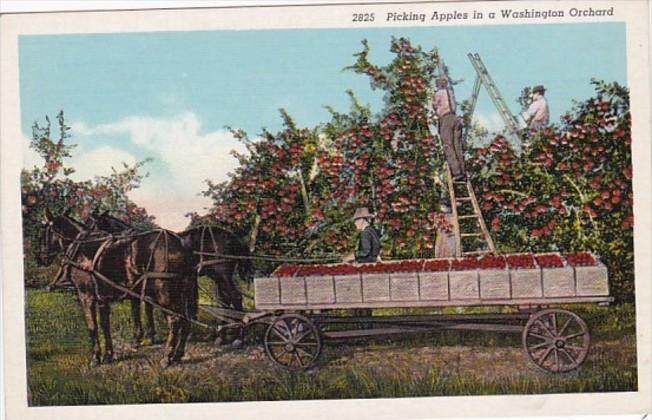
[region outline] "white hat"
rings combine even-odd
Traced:
[[[355,214],[354,212],[353,220],[370,218],[374,218],[376,216],[375,215],[369,212],[368,208],[364,207],[361,207],[356,209]]]

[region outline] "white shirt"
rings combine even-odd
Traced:
[[[435,92],[434,98],[434,106],[438,117],[441,117],[447,114],[451,113],[451,104],[448,92],[444,89],[440,89]]]
[[[447,88],[438,88],[434,95],[432,96],[431,101],[436,113],[439,118],[449,113],[455,114],[456,110],[456,103],[453,89],[449,87]]]
[[[542,127],[548,125],[549,121],[549,108],[547,102],[543,96],[538,96],[530,105],[527,110],[522,113],[522,116],[526,123],[529,127],[537,129]]]

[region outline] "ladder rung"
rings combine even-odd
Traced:
[[[471,215],[464,215],[458,216],[458,219],[467,219],[476,218],[476,220],[479,216],[475,214]]]
[[[483,236],[483,233],[461,233],[460,236],[465,237],[478,237]]]
[[[473,199],[470,197],[456,197],[456,201],[470,201]]]

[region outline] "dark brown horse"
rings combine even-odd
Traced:
[[[123,223],[122,229],[117,229],[115,225],[110,225],[111,229],[99,229],[95,220],[92,218],[90,226],[85,225],[69,217],[70,224],[62,227],[75,226],[63,235],[59,235],[53,234],[52,229],[48,227],[49,222],[45,221],[43,230],[40,237],[39,252],[37,256],[37,263],[42,266],[47,266],[51,265],[55,256],[64,254],[71,242],[65,238],[71,237],[80,231],[91,232],[94,237],[104,237],[110,234],[121,234],[125,235],[137,232],[129,226]],[[146,334],[147,340],[143,343],[143,331],[140,313],[141,303],[141,299],[130,299],[132,319],[134,324],[133,345],[138,346],[144,343],[152,344],[156,341],[154,324],[153,309],[152,305],[146,303],[145,306],[147,331]],[[48,285],[49,289],[74,286],[66,277],[57,278]],[[120,222],[117,218],[114,223]]]
[[[193,261],[198,275],[205,275],[212,279],[216,287],[216,300],[219,305],[237,310],[243,310],[242,295],[234,280],[234,273],[238,273],[241,279],[251,281],[253,277],[253,266],[248,247],[233,233],[220,227],[207,225],[188,229],[177,234],[183,239],[184,244],[193,254]],[[131,226],[105,212],[92,218],[92,224],[96,229],[112,233],[138,232]]]
[[[242,294],[234,280],[234,275],[236,271],[242,280],[251,281],[253,277],[253,266],[247,246],[233,233],[225,229],[215,226],[200,226],[189,229],[178,234],[183,240],[185,247],[193,253],[193,264],[198,275],[204,275],[212,279],[215,285],[216,291],[215,300],[221,306],[237,310],[243,311]],[[108,212],[93,216],[91,223],[94,229],[120,234],[138,232],[132,226],[108,213]],[[145,304],[146,313],[148,337],[154,337],[155,330],[151,305]],[[135,302],[132,306],[132,315],[136,331],[140,331],[140,302]],[[220,340],[224,342],[224,335]]]
[[[190,330],[190,320],[195,317],[197,310],[197,283],[191,255],[176,234],[161,229],[115,238],[100,231],[89,232],[79,223],[66,216],[53,216],[48,210],[46,214],[48,235],[51,243],[55,240],[69,244],[55,283],[61,283],[64,279],[72,282],[77,290],[89,331],[93,351],[91,366],[101,362],[109,363],[114,358],[110,328],[110,303],[127,298],[149,300],[163,308],[169,328],[164,357],[160,362],[163,367],[183,358],[186,343]],[[99,311],[99,323],[105,339],[105,349],[102,357],[95,311]],[[43,249],[46,255],[50,249]]]
[[[240,278],[246,281],[252,281],[254,272],[249,250],[240,239],[231,232],[216,226],[198,226],[179,233],[183,240],[185,246],[193,252],[193,262],[199,275],[205,275],[212,279],[216,287],[215,296],[218,305],[239,311],[243,311],[242,294],[233,279],[234,273],[238,272]],[[216,345],[227,342],[227,333],[225,329],[215,340]],[[234,337],[232,345],[237,346],[242,344],[244,330],[240,329],[238,337]]]
[[[141,319],[141,301],[134,298],[131,302],[131,312],[134,329],[133,342],[136,347],[142,344],[153,344],[156,340],[156,332],[153,311],[153,306],[145,302],[146,328],[146,339],[143,343],[143,331]],[[107,232],[111,234],[126,235],[139,233],[145,230],[136,229],[129,224],[117,218],[112,216],[107,211],[100,214],[94,214],[89,218],[88,227],[90,230]]]
[[[216,286],[216,299],[219,304],[239,311],[243,311],[242,294],[234,280],[234,275],[237,271],[240,278],[249,282],[253,279],[254,270],[248,247],[233,233],[225,229],[215,226],[198,226],[179,233],[186,247],[193,251],[193,259],[198,275],[205,275],[212,279]]]

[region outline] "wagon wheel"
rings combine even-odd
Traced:
[[[275,319],[268,328],[265,335],[264,342],[266,352],[270,359],[277,364],[286,368],[299,370],[306,369],[312,365],[320,355],[322,347],[322,341],[320,333],[314,323],[304,316],[293,314],[287,314]]]
[[[587,356],[590,342],[590,337],[587,325],[579,316],[570,311],[558,309],[548,309],[538,312],[529,318],[523,332],[523,346],[530,360],[539,368],[548,372],[561,373],[573,370],[580,366]]]

